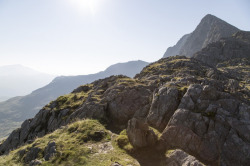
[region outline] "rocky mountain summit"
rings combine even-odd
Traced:
[[[178,55],[184,55],[188,57],[190,57],[195,53],[203,48],[204,48],[210,43],[217,41],[222,38],[225,37],[229,37],[231,36],[238,31],[239,31],[239,29],[218,18],[217,17],[210,14],[209,14],[204,17],[196,28],[192,33],[184,35],[177,43],[175,46],[171,47],[168,48],[163,57],[166,57]]]

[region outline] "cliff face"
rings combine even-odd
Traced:
[[[237,28],[214,16],[209,14],[204,17],[196,28],[193,32],[187,35],[184,35],[177,43],[174,47],[169,47],[163,57],[166,57],[178,55],[184,55],[188,57],[190,57],[195,53],[205,47],[210,43],[217,41],[223,37],[229,37],[238,31],[240,30]]]

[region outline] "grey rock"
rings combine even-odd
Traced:
[[[166,162],[167,164],[167,166],[204,166],[204,164],[202,163],[193,156],[190,155],[183,151],[179,149],[177,149],[170,153],[167,157],[168,157]]]
[[[56,150],[56,144],[53,140],[51,143],[50,141],[44,151],[44,157],[45,161],[51,160],[49,159],[55,155],[57,151]]]
[[[29,119],[27,120],[26,120],[22,123],[21,127],[22,129],[20,133],[20,142],[25,142],[25,140],[28,134],[29,133],[31,120]]]
[[[113,163],[109,166],[122,166],[120,163],[116,162],[114,163]]]
[[[249,58],[250,53],[250,33],[245,31],[239,31],[231,37],[221,39],[213,43],[211,43],[200,51],[194,54],[194,58],[199,60],[205,63],[215,67],[216,65],[220,63],[228,60],[232,61],[233,59],[240,58]],[[244,36],[245,38],[244,39],[240,36]]]
[[[140,116],[139,112],[140,113],[141,113],[146,116],[145,111],[147,112],[149,111],[144,109],[146,108],[150,108],[148,106],[150,102],[150,100],[149,99],[152,93],[147,86],[140,85],[132,86],[134,87],[129,87],[122,85],[118,85],[107,90],[104,94],[106,96],[105,99],[108,103],[107,110],[109,117],[113,122],[116,125],[126,125],[129,119],[133,118],[134,115]]]
[[[179,96],[179,92],[177,88],[173,87],[165,87],[163,86],[158,92],[154,94],[152,103],[147,119],[148,124],[159,130],[163,130],[166,126],[169,120],[178,106],[180,101]]]
[[[20,128],[15,130],[10,134],[10,135],[0,146],[0,154],[6,154],[12,149],[16,147],[20,144],[20,133],[21,129]]]
[[[37,159],[39,152],[43,151],[39,148],[37,147],[33,147],[29,149],[28,149],[25,157],[24,158],[24,162],[27,163],[31,162],[33,160]]]
[[[250,161],[250,143],[245,141],[243,140],[245,139],[240,138],[235,130],[231,129],[229,133],[225,142],[223,145],[222,149],[221,164],[222,165],[239,165],[243,166],[245,165],[249,165]]]
[[[29,164],[29,166],[34,166],[43,164],[42,163],[42,161],[35,159],[37,160],[32,160]]]
[[[192,154],[201,160],[212,165],[220,161],[225,165],[245,165],[249,162],[249,158],[244,156],[249,156],[250,152],[250,140],[249,105],[240,102],[240,101],[229,94],[225,94],[225,92],[220,92],[210,85],[209,86],[205,85],[202,86],[198,85],[190,85],[186,93],[182,99],[178,110],[176,110],[162,134],[161,138],[161,142],[165,142],[166,149],[174,147],[180,148],[190,154]]]
[[[134,118],[130,120],[129,120],[127,129],[127,133],[129,140],[133,147],[138,148],[149,147],[155,145],[157,141],[157,137],[153,131],[154,130],[149,129],[148,125],[142,120],[139,120]]]
[[[16,153],[19,155],[19,158],[23,158],[23,157],[26,153],[26,149],[22,149],[24,150],[20,150]]]

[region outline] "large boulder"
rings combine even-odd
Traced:
[[[157,137],[153,130],[149,128],[149,127],[145,121],[143,120],[141,120],[134,118],[130,120],[129,120],[127,129],[127,133],[129,140],[133,147],[137,148],[141,148],[148,147],[155,145],[157,141]]]

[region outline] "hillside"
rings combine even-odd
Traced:
[[[7,66],[0,66],[0,81],[1,79],[0,86],[0,93],[1,91],[0,98],[0,102],[16,96],[21,96],[26,95],[32,92],[32,91],[45,85],[52,81],[52,80],[55,76],[39,72],[27,67],[20,65],[9,65]]]
[[[64,165],[82,163],[89,165],[126,165],[140,165],[144,166],[161,165],[226,165],[230,166],[239,165],[249,165],[250,145],[250,131],[249,127],[250,115],[250,92],[248,79],[250,58],[248,52],[243,56],[226,56],[215,65],[206,64],[199,59],[177,56],[164,58],[147,66],[133,78],[120,75],[107,77],[79,87],[69,94],[60,97],[43,107],[34,118],[26,120],[19,129],[15,130],[0,146],[0,153],[9,155],[0,157],[0,164],[11,164],[15,163],[28,164],[39,163],[43,165]],[[249,32],[242,32],[232,38],[224,39],[244,42]],[[99,145],[105,149],[104,158],[100,157],[102,153],[94,149]],[[221,49],[229,51],[233,49],[224,44]],[[205,51],[213,48],[212,44],[203,49],[205,55]],[[231,74],[230,69],[234,69],[237,74]],[[98,123],[97,128],[90,126]],[[98,120],[93,122],[87,119],[93,119]],[[116,156],[110,157],[114,152]],[[216,58],[213,62],[217,62]]]
[[[142,61],[130,61],[130,62],[114,64],[109,67],[104,71],[95,74],[74,76],[63,76],[55,78],[52,82],[45,86],[32,92],[31,94],[25,96],[12,98],[4,102],[0,102],[0,126],[5,126],[0,128],[0,138],[7,136],[12,130],[20,126],[20,125],[24,120],[32,117],[46,104],[60,96],[71,92],[75,88],[83,84],[89,83],[97,79],[108,77],[108,76],[121,74],[126,75],[132,78],[136,73],[140,72],[142,68],[146,66],[149,63]]]
[[[163,57],[166,57],[178,55],[184,55],[188,57],[190,57],[195,53],[203,48],[204,48],[210,43],[217,41],[222,38],[225,37],[229,37],[238,31],[239,31],[239,29],[218,18],[217,17],[210,14],[209,14],[204,17],[196,28],[192,33],[184,35],[177,43],[175,46],[171,47],[168,48]]]

